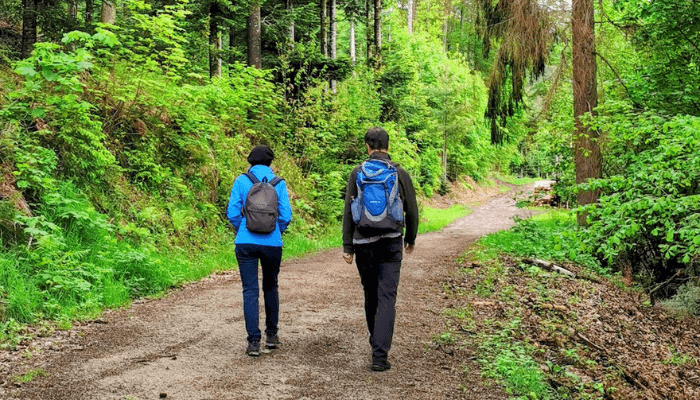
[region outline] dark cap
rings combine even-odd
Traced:
[[[252,165],[257,165],[261,164],[264,165],[269,166],[274,158],[274,154],[271,148],[265,145],[260,145],[252,149],[248,157],[247,156],[247,161]]]
[[[373,127],[368,130],[365,135],[364,138],[365,143],[369,145],[370,149],[377,150],[381,150],[388,149],[389,141],[389,136],[386,130],[381,127]]]

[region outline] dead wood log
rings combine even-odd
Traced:
[[[651,303],[653,304],[655,303],[653,294],[673,281],[680,275],[681,271],[680,268],[671,278],[664,282],[663,282],[658,285],[647,294],[649,294]]]
[[[550,262],[538,259],[533,259],[525,258],[521,261],[526,264],[535,265],[550,271],[554,271],[574,278],[577,276],[574,273],[568,270]]]

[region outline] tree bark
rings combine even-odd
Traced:
[[[116,21],[116,11],[115,0],[102,0],[101,17],[101,22],[107,24],[114,24]]]
[[[261,68],[261,27],[260,4],[253,4],[251,10],[247,23],[247,33],[248,47],[247,51],[248,65],[257,68]]]
[[[374,48],[375,68],[378,69],[380,68],[382,60],[381,59],[381,20],[382,4],[382,0],[375,0],[374,25]]]
[[[330,56],[332,60],[337,60],[337,26],[336,22],[337,16],[337,0],[330,0],[330,8],[329,12],[330,20]],[[331,91],[336,94],[336,88],[337,82],[334,78],[331,82]]]
[[[321,25],[320,36],[320,40],[321,52],[324,57],[328,57],[328,0],[321,0],[320,5],[320,17]]]
[[[292,44],[293,43],[295,42],[295,23],[293,17],[290,22],[289,31],[289,40]],[[287,0],[287,12],[292,15],[293,9],[293,0]]]
[[[599,132],[586,127],[579,118],[587,113],[595,114],[594,110],[597,105],[597,91],[594,24],[594,9],[592,0],[573,0],[572,5],[573,84],[574,116],[575,120],[574,139],[576,181],[577,185],[586,182],[590,179],[602,177],[602,161],[599,143]],[[582,205],[596,203],[599,191],[580,191],[577,204]],[[585,224],[586,214],[578,214],[578,221],[580,225]]]
[[[210,19],[209,42],[209,60],[210,78],[222,76],[222,61],[221,57],[222,45],[222,35],[219,28],[218,19],[219,10],[215,3],[212,3],[210,10]]]
[[[413,33],[413,15],[414,11],[413,6],[414,6],[415,0],[408,0],[407,9],[407,23],[408,31],[409,35]]]
[[[86,0],[85,3],[85,21],[86,27],[90,27],[91,26],[93,22],[94,8],[94,0]]]
[[[29,57],[37,40],[37,9],[35,0],[23,0],[23,15],[22,38],[21,56],[23,59]]]
[[[366,55],[366,61],[368,66],[370,66],[372,61],[371,61],[373,56],[372,51],[372,46],[373,42],[372,35],[372,4],[369,0],[365,0],[365,25]]]
[[[72,24],[75,24],[76,28],[78,25],[77,21],[78,17],[78,7],[77,0],[70,0],[69,4],[68,5],[68,13]]]
[[[355,23],[354,18],[350,20],[350,55],[353,67],[355,66],[356,62],[356,48],[355,27]]]
[[[337,26],[336,22],[337,16],[337,0],[331,0],[330,5],[330,54],[331,58],[335,60],[337,57]]]

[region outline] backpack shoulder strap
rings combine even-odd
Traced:
[[[284,180],[284,179],[278,176],[276,176],[271,180],[269,181],[269,185],[270,183],[273,187],[275,186],[280,182]]]
[[[254,184],[261,182],[255,176],[255,175],[249,172],[246,172],[242,174],[244,175]]]

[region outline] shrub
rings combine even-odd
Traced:
[[[582,233],[588,249],[618,269],[626,265],[634,266],[636,272],[643,272],[657,280],[663,280],[673,274],[677,268],[684,268],[687,274],[695,274],[700,266],[700,118],[683,116],[667,119],[663,124],[657,125],[658,118],[627,125],[630,130],[623,139],[636,145],[632,150],[621,154],[620,159],[624,159],[624,168],[619,168],[617,173],[606,178],[592,181],[581,188],[588,190],[599,190],[601,194],[598,203],[582,207],[577,211],[588,213],[588,225]],[[606,127],[609,121],[602,120]]]

